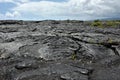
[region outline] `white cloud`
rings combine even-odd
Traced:
[[[3,14],[0,13],[0,18],[3,18]]]
[[[19,19],[20,16],[21,18],[21,14],[19,12],[15,11],[13,12],[6,12],[5,14],[1,14],[0,12],[0,18],[4,20],[5,19]]]
[[[29,2],[29,0],[17,0],[16,1],[24,3]],[[14,1],[15,1],[15,0],[14,0]]]
[[[62,17],[64,16],[70,18],[75,17],[79,17],[78,20],[81,16],[82,19],[85,15],[85,17],[93,18],[100,17],[113,17],[119,14],[120,14],[120,5],[119,7],[120,0],[111,0],[113,1],[109,0],[69,0],[66,2],[57,2],[47,1],[31,2],[25,3],[18,6],[13,9],[13,10],[18,11],[25,14],[29,14],[41,16],[47,17],[58,16],[62,16]]]
[[[13,18],[17,17],[21,15],[19,12],[15,11],[12,13],[8,12],[4,15],[9,18]]]
[[[2,1],[6,1],[13,2],[17,4],[13,9],[10,10],[13,11],[13,13],[6,13],[6,16],[10,17],[10,16],[12,17],[16,15],[16,14],[18,15],[19,14],[14,12],[18,12],[19,12],[20,15],[21,13],[22,18],[24,15],[24,17],[29,19],[29,17],[37,17],[35,16],[45,19],[92,19],[96,18],[111,17],[115,17],[120,16],[120,4],[119,6],[120,0],[68,0],[64,2],[56,2],[43,0],[38,1],[22,0],[0,0],[0,2]]]
[[[0,0],[0,3],[12,3],[18,5],[29,2],[29,0]]]

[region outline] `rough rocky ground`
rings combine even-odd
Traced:
[[[111,27],[103,28],[93,27],[88,24],[88,22],[78,21],[33,21],[13,21],[7,20],[9,21],[0,21],[0,80],[120,80],[120,24],[116,27]]]

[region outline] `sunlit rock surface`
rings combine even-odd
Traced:
[[[120,80],[120,47],[120,24],[116,27],[103,27],[105,28],[94,27],[87,23],[91,23],[92,22],[74,21],[54,21],[50,20],[46,21],[16,21],[8,20],[6,21],[0,21],[0,80]]]

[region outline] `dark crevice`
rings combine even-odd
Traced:
[[[113,45],[108,44],[107,45],[103,45],[106,47],[112,50],[115,54],[116,55],[120,56],[118,50],[117,52],[116,47],[111,46]]]
[[[90,70],[88,74],[88,80],[92,80],[92,77],[91,76],[94,70]]]
[[[112,47],[112,49],[116,55],[120,56],[118,51],[117,51],[115,47]]]
[[[88,80],[92,80],[91,76],[94,70],[93,68],[84,68],[76,65],[72,65],[70,66],[76,67],[81,69],[85,69],[88,70],[88,73],[82,73],[80,74],[87,75],[88,76]]]
[[[85,43],[94,44],[96,43],[91,43],[83,40],[81,39],[80,39],[70,36],[67,37],[75,41],[79,41]]]
[[[76,42],[79,47],[73,52],[77,55],[77,51],[78,53],[81,48],[82,48],[80,44],[76,41]]]
[[[68,36],[68,38],[73,39],[71,40],[82,42],[82,43],[93,44],[106,45],[119,45],[119,42],[111,42],[113,43],[105,42],[91,42],[87,41],[77,38],[76,38],[72,36]]]
[[[112,46],[114,45],[116,46],[120,44],[116,42],[114,43],[104,43],[106,42],[100,43],[93,43],[82,40],[71,36],[68,37],[72,39],[72,40],[76,41],[78,45],[80,45],[77,41],[84,43],[91,44],[97,44],[102,45],[112,50],[115,54],[116,55],[120,56],[119,52],[115,49],[117,48]],[[77,49],[75,52],[77,52],[79,50]],[[80,48],[79,47],[79,49],[80,49]]]

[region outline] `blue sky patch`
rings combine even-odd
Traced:
[[[0,3],[0,13],[5,14],[8,10],[9,12],[11,8],[15,7],[15,4],[7,2],[6,3],[4,2],[5,3]]]

